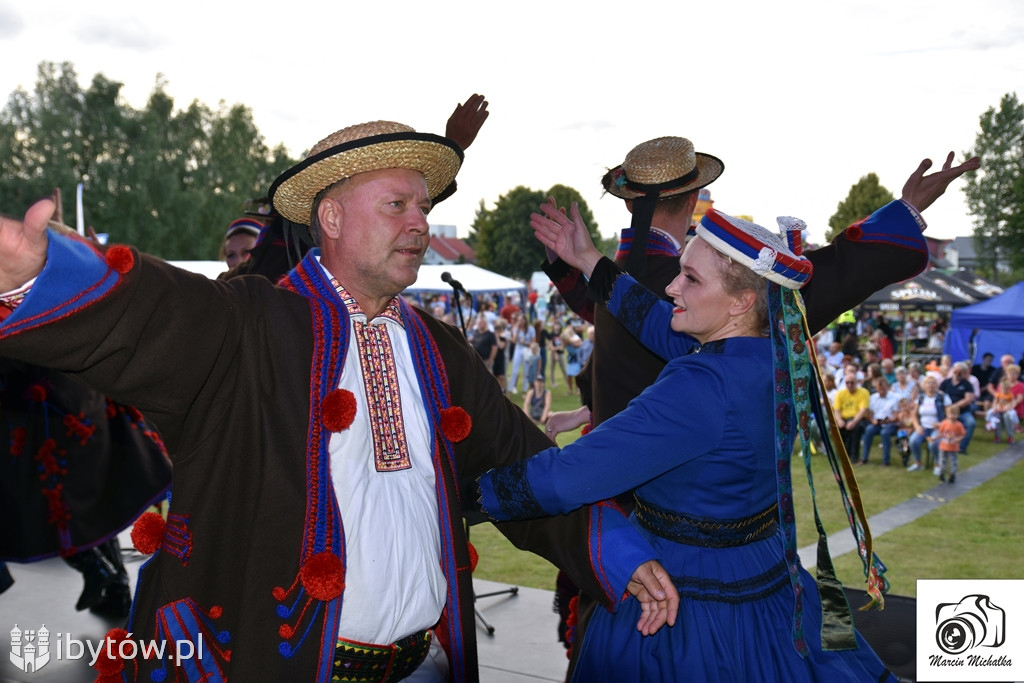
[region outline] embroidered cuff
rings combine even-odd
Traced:
[[[549,516],[538,501],[527,478],[527,461],[522,461],[506,467],[490,470],[479,477],[477,483],[479,494],[479,504],[483,513],[495,521],[521,520]]]

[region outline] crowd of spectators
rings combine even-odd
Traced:
[[[997,366],[993,354],[987,352],[975,362],[970,359],[956,359],[940,352],[947,322],[942,316],[909,316],[905,321],[887,318],[879,312],[865,312],[830,327],[815,338],[827,402],[832,408],[846,449],[854,464],[867,464],[876,435],[882,448],[881,466],[891,466],[891,450],[894,443],[906,469],[911,472],[932,468],[932,473],[943,481],[955,483],[959,456],[967,453],[979,422],[992,434],[995,442],[1019,440],[1024,414],[1024,382],[1020,382],[1021,364],[1012,353],[1003,354]],[[949,427],[949,420],[955,421],[961,429]],[[924,459],[923,447],[927,447],[928,461]]]

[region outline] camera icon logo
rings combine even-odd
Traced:
[[[993,604],[988,595],[972,594],[964,597],[957,603],[940,603],[936,608],[936,640],[939,648],[944,652],[951,655],[958,655],[969,649],[980,646],[997,647],[1003,644],[1005,636],[1005,611]]]

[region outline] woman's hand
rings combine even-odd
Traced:
[[[571,209],[571,220],[555,203],[553,197],[540,206],[541,213],[531,213],[531,225],[537,238],[545,247],[571,266],[578,269],[589,277],[595,266],[602,256],[594,245],[587,228],[580,214],[577,203],[573,203]]]
[[[932,166],[932,162],[929,158],[922,161],[906,182],[903,188],[902,199],[914,207],[917,211],[922,212],[932,204],[937,198],[943,194],[951,182],[965,173],[980,168],[980,157],[974,157],[953,168],[954,152],[950,151],[941,170],[926,176],[925,172]]]

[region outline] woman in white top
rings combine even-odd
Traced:
[[[921,395],[919,395],[917,409],[913,414],[914,432],[910,438],[910,448],[914,462],[908,467],[908,471],[916,471],[922,469],[921,446],[935,431],[939,422],[945,418],[945,407],[951,404],[950,398],[945,394],[938,391],[938,382],[932,375],[926,375],[921,383]],[[932,441],[928,446],[932,456],[933,462],[937,462],[938,452],[938,441]]]

